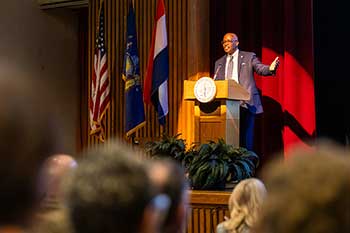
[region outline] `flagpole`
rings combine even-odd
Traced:
[[[168,135],[166,130],[165,125],[161,125],[160,123],[160,134],[161,136],[166,135]]]
[[[101,0],[100,3],[99,10],[99,14],[100,16],[101,7],[102,9],[102,5],[104,1],[105,0]]]

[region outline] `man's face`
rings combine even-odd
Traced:
[[[223,38],[222,45],[225,52],[225,53],[229,54],[233,54],[236,50],[239,44],[237,36],[236,36],[232,34],[226,34]]]

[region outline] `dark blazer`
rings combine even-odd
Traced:
[[[258,74],[264,76],[268,76],[274,74],[269,71],[269,65],[262,64],[260,60],[256,57],[255,53],[242,51],[239,51],[238,58],[238,76],[239,84],[245,88],[249,92],[250,96],[249,100],[244,102],[242,105],[247,107],[251,113],[256,114],[263,112],[263,108],[261,102],[260,95],[256,86],[254,75],[254,70]],[[216,80],[225,80],[225,76],[226,56],[228,55],[224,55],[224,56],[218,59],[215,63],[215,73],[217,71]]]

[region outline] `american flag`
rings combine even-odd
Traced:
[[[95,44],[94,61],[94,65],[93,74],[91,82],[91,92],[89,104],[90,120],[90,135],[98,135],[99,140],[103,142],[105,137],[104,133],[104,129],[102,124],[102,120],[109,106],[110,100],[110,82],[108,74],[107,59],[107,52],[105,46],[104,31],[105,27],[104,22],[104,4],[102,0],[99,12],[99,19]]]

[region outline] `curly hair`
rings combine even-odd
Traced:
[[[228,232],[237,233],[246,231],[252,227],[257,221],[261,206],[266,197],[267,193],[265,186],[259,179],[254,178],[250,178],[244,180],[237,184],[230,196],[229,200],[229,204],[230,218],[222,223],[224,228]]]

